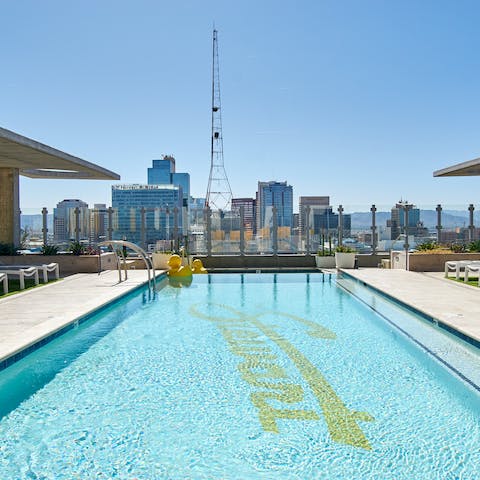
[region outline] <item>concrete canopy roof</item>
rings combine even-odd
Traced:
[[[77,179],[120,180],[119,175],[106,169],[43,144],[0,127],[0,168],[18,168],[21,175],[33,178],[62,179]]]
[[[480,176],[480,158],[479,158],[461,163],[439,170],[435,171],[433,174],[434,177],[454,176]]]

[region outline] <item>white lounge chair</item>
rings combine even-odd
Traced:
[[[33,277],[35,282],[35,286],[39,284],[39,279],[38,268],[33,266],[25,268],[22,268],[18,266],[8,266],[2,265],[0,268],[0,274],[3,273],[13,276],[18,276],[21,290],[25,289],[25,277]]]
[[[6,294],[8,293],[8,275],[5,273],[0,273],[0,282],[4,283],[3,284],[3,293]]]
[[[455,271],[455,277],[458,281],[459,280],[461,271],[464,271],[467,265],[480,265],[480,261],[461,260],[459,261],[449,261],[445,262],[445,277],[448,278],[448,273],[451,271]]]
[[[49,264],[44,264],[38,267],[42,270],[43,274],[43,282],[46,283],[48,282],[48,272],[53,272],[55,273],[55,277],[58,281],[59,277],[59,264],[54,262],[53,262]]]
[[[477,262],[473,263],[473,262],[465,267],[465,271],[464,282],[468,282],[470,273],[473,272],[477,273],[478,277],[478,284],[480,287],[480,262]]]
[[[5,265],[0,262],[0,270],[6,270],[8,269],[13,270],[33,268],[37,269],[40,275],[42,273],[43,283],[48,283],[48,272],[54,272],[57,280],[59,279],[59,264],[54,262],[53,262],[49,264],[35,265]]]

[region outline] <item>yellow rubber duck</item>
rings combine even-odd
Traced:
[[[199,259],[195,259],[192,263],[192,270],[193,274],[205,274],[209,272],[204,268],[201,260]]]
[[[169,269],[167,273],[169,277],[192,277],[192,271],[189,266],[182,266],[182,260],[179,255],[173,254],[168,261]]]

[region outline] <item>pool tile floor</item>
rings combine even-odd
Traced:
[[[126,281],[118,283],[118,271],[105,271],[100,274],[76,274],[43,286],[0,299],[0,362],[17,353],[81,317],[112,301],[147,282],[147,270],[130,270]]]

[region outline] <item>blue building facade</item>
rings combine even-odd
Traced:
[[[176,173],[175,158],[172,156],[166,155],[161,159],[156,159],[152,161],[152,167],[148,169],[148,185],[173,185],[182,187],[183,201],[183,206],[188,207],[188,204],[190,196],[190,175],[187,173]]]
[[[313,213],[313,233],[320,236],[321,234],[328,235],[332,234],[335,235],[339,225],[339,215],[333,212],[332,207],[327,207],[322,211]],[[343,236],[346,237],[350,236],[351,232],[351,214],[342,214],[342,220]]]
[[[408,227],[411,228],[416,228],[418,224],[420,221],[420,209],[416,208],[413,208],[409,210],[408,215]],[[399,210],[399,225],[402,229],[405,225],[405,211],[403,210]]]
[[[183,225],[183,192],[181,186],[169,185],[151,185],[135,184],[131,185],[112,185],[112,206],[115,211],[115,218],[114,239],[125,239],[145,247],[150,244],[155,244],[157,240],[174,240],[182,235]],[[142,232],[142,208],[145,208],[145,230]]]
[[[293,189],[291,185],[287,185],[287,182],[282,182],[271,181],[267,182],[258,182],[258,187],[256,203],[257,207],[257,231],[262,228],[271,226],[272,222],[272,207],[275,206],[277,210],[277,223],[278,227],[293,227]]]

